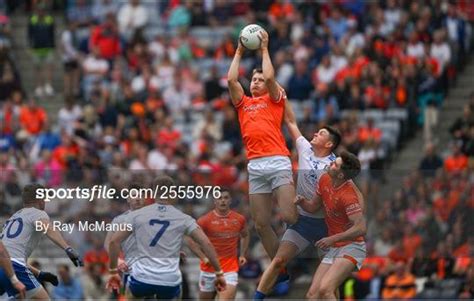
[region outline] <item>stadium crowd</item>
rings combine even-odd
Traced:
[[[435,279],[457,278],[467,280],[451,284],[464,296],[474,296],[474,244],[472,219],[474,196],[472,166],[474,135],[474,98],[452,128],[454,140],[451,153],[445,158],[438,155],[431,144],[439,108],[471,51],[469,15],[464,2],[434,1],[252,1],[146,1],[69,0],[63,8],[67,24],[58,41],[54,42],[55,18],[50,1],[32,1],[28,40],[39,72],[35,91],[23,91],[12,57],[7,14],[0,14],[0,210],[3,218],[18,210],[21,186],[36,180],[50,187],[91,187],[97,183],[119,188],[127,187],[131,180],[140,180],[147,186],[155,173],[165,170],[174,175],[182,185],[215,185],[232,188],[235,207],[249,218],[247,202],[247,172],[237,116],[229,101],[225,74],[234,52],[239,31],[246,24],[261,23],[270,35],[270,49],[278,82],[284,87],[295,108],[302,132],[308,137],[322,124],[336,125],[343,134],[342,147],[359,155],[363,171],[360,181],[366,198],[379,186],[378,177],[371,170],[383,170],[406,139],[422,127],[428,151],[418,170],[405,178],[401,188],[391,199],[375,202],[368,238],[371,255],[365,268],[346,284],[343,296],[362,298],[366,296],[394,298],[414,297],[415,278],[430,278],[425,287],[438,288]],[[66,266],[59,269],[64,290],[75,288],[83,296],[108,298],[101,288],[107,255],[103,247],[103,236],[75,233],[69,237],[85,257],[87,268],[81,288]],[[48,203],[47,210],[52,217],[76,223],[80,220],[109,220],[126,209],[125,200],[97,200],[92,203],[59,199]],[[52,85],[51,72],[55,50],[60,50],[64,67],[64,105],[54,118],[40,105],[57,92]],[[380,126],[380,119],[365,112],[386,112],[395,108],[406,113],[402,130],[396,132],[397,138]],[[188,214],[198,217],[209,209],[210,200],[185,199],[178,202]],[[249,84],[245,78],[259,62],[259,53],[247,51],[241,72],[243,85]],[[407,295],[397,295],[396,285],[408,280]],[[259,244],[253,236],[254,258],[260,260]],[[305,261],[298,260],[295,269],[304,269]],[[283,230],[276,211],[275,226]]]

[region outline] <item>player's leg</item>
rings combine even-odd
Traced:
[[[237,287],[233,285],[227,285],[225,290],[221,292],[218,293],[218,300],[234,300],[236,295],[237,289]]]
[[[45,289],[42,286],[38,288],[30,291],[27,291],[26,296],[27,299],[38,300],[50,300],[49,296]]]
[[[275,193],[280,211],[283,221],[289,225],[292,225],[296,223],[298,219],[298,214],[296,206],[294,203],[295,195],[295,191],[292,171],[292,167],[290,159],[286,157],[280,157],[272,158],[272,159],[268,166],[271,166],[272,170],[265,171],[267,178],[271,185],[272,191]]]
[[[306,299],[314,300],[318,298],[318,296],[320,289],[321,281],[331,266],[331,264],[321,262],[318,267],[313,277],[311,285],[306,295]]]
[[[293,243],[289,241],[282,241],[279,247],[276,255],[273,259],[271,263],[268,267],[264,272],[258,286],[257,291],[264,295],[268,295],[271,291],[276,282],[281,270],[286,267],[287,263],[296,256],[300,252],[298,246]]]
[[[250,194],[249,198],[250,200],[250,212],[255,225],[255,228],[262,242],[264,248],[270,258],[274,257],[278,248],[278,239],[273,229],[271,224],[272,214],[272,197],[271,193],[259,193],[255,194]]]
[[[215,275],[214,274],[201,271],[200,273],[199,282],[199,300],[213,300],[216,296],[216,292],[214,284],[215,279]]]
[[[353,261],[343,257],[339,257],[334,259],[334,263],[330,267],[324,275],[324,276],[321,280],[318,292],[318,297],[322,299],[329,300],[337,300],[335,292],[342,283],[350,276],[351,272],[355,269],[356,265]]]
[[[285,184],[274,189],[280,211],[283,221],[289,225],[295,224],[298,218],[298,214],[296,206],[294,203],[295,195],[295,189],[293,184]]]

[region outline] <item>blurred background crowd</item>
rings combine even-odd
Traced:
[[[363,167],[358,181],[368,203],[370,256],[365,267],[343,286],[344,298],[405,298],[438,296],[442,292],[449,296],[474,297],[474,172],[474,93],[463,95],[466,106],[450,129],[452,144],[438,145],[436,128],[443,113],[440,109],[472,55],[474,5],[472,1],[424,0],[348,1],[233,1],[213,0],[113,1],[109,0],[25,1],[0,0],[0,213],[3,220],[20,208],[21,187],[35,180],[51,188],[102,185],[120,189],[137,180],[146,187],[157,173],[167,171],[183,185],[216,185],[230,188],[233,193],[233,207],[250,219],[248,209],[246,160],[235,110],[231,106],[227,89],[226,74],[235,50],[239,32],[246,24],[259,23],[269,32],[271,54],[278,82],[286,89],[304,135],[309,139],[321,125],[330,124],[339,128],[344,136],[341,147],[358,154]],[[87,265],[80,278],[66,265],[57,266],[62,285],[52,293],[57,298],[109,298],[103,287],[107,255],[103,247],[103,233],[73,233],[68,238],[84,257]],[[109,220],[127,209],[126,200],[99,200],[90,201],[54,200],[46,205],[49,216],[68,222]],[[427,148],[418,170],[407,170],[392,196],[381,191],[397,155],[418,132]],[[26,90],[20,75],[12,24],[19,15],[26,15],[26,46],[34,64],[33,89]],[[242,278],[249,278],[249,292],[253,289],[260,272],[268,262],[254,233],[249,264],[241,270]],[[291,265],[293,281],[310,278],[314,252],[304,254]],[[212,200],[184,199],[177,202],[182,209],[197,218],[212,207]],[[252,69],[260,65],[260,53],[247,51],[241,66],[241,81],[247,90]],[[60,260],[49,248],[37,252],[38,263],[55,269]],[[197,266],[191,257],[183,267],[190,269],[188,297],[194,297]],[[58,87],[52,80],[59,65],[64,78]],[[281,232],[283,228],[276,209],[274,225]],[[60,110],[51,110],[49,105],[60,98]],[[296,164],[295,147],[288,140]],[[284,295],[288,288],[284,288],[276,294]]]

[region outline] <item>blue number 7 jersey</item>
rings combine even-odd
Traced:
[[[133,229],[131,234],[136,242],[136,247],[131,251],[135,254],[126,254],[126,257],[131,258],[134,262],[131,274],[136,280],[153,285],[174,286],[181,283],[181,274],[179,268],[179,254],[182,244],[184,235],[189,234],[198,227],[196,221],[191,217],[183,213],[171,205],[167,205],[153,204],[132,212],[125,218],[124,223],[131,225]]]

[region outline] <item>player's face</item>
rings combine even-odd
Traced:
[[[335,161],[331,162],[331,163],[328,170],[329,175],[334,178],[340,177],[341,173],[342,174],[341,170],[341,166],[343,162],[341,157],[337,157]]]
[[[45,200],[40,200],[39,202],[38,200],[39,208],[40,210],[44,210],[45,208]]]
[[[215,202],[216,209],[217,209],[220,211],[226,211],[230,209],[231,199],[229,192],[225,191],[224,191],[219,199],[216,199]]]
[[[255,73],[252,77],[251,83],[250,85],[250,89],[252,96],[259,96],[263,95],[267,93],[267,89],[266,87],[264,78],[262,73]]]
[[[128,203],[130,207],[132,210],[136,210],[141,208],[144,207],[145,203],[145,200],[141,198],[129,198],[128,201]]]
[[[320,129],[320,130],[316,132],[313,136],[313,138],[310,143],[313,147],[317,148],[330,147],[330,133],[325,129]]]

